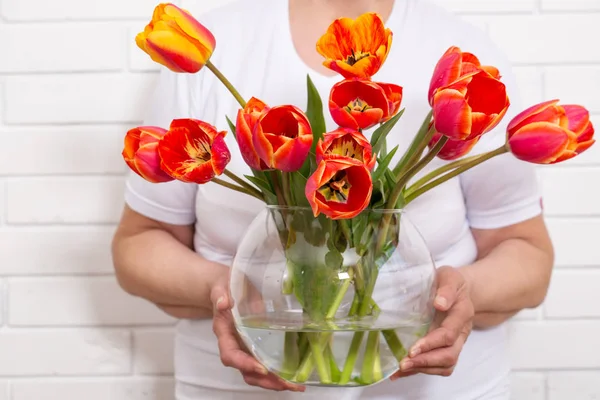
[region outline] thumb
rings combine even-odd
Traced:
[[[228,293],[225,287],[218,284],[212,288],[210,297],[215,311],[224,311],[230,308],[229,303],[229,298]]]
[[[459,293],[465,282],[463,275],[457,270],[451,267],[442,267],[438,269],[437,277],[438,281],[436,295],[434,301],[434,307],[440,311],[446,311],[451,308],[458,298]]]

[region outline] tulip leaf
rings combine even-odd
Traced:
[[[226,116],[226,119],[230,129],[232,133],[236,139],[237,141],[236,132],[236,125],[230,120],[228,116]]]
[[[306,114],[310,122],[313,134],[312,152],[314,153],[318,140],[321,139],[326,131],[326,125],[324,116],[323,105],[320,95],[309,75],[307,76],[308,101]]]
[[[383,147],[386,141],[387,136],[391,131],[395,125],[399,120],[403,114],[405,109],[402,109],[398,114],[380,126],[378,129],[373,132],[371,139],[371,144],[373,148],[373,154],[379,154]]]
[[[268,182],[256,176],[244,175],[244,177],[259,188],[263,193],[265,197],[267,204],[277,204],[278,202],[277,198]],[[255,175],[259,175],[262,174],[262,171],[255,171]]]
[[[373,181],[373,189],[371,199],[371,208],[376,209],[380,209],[385,207],[387,201],[386,190],[384,182],[381,178]]]
[[[308,201],[305,194],[305,190],[307,182],[307,178],[300,173],[296,172],[290,174],[290,181],[291,195],[295,206],[310,207],[310,203]]]
[[[388,168],[391,162],[399,147],[400,146],[396,146],[396,147],[392,149],[390,153],[385,156],[382,160],[378,161],[378,165],[375,171],[372,176],[373,181],[376,181],[380,179]]]

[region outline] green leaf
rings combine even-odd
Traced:
[[[234,136],[235,138],[236,136],[236,125],[230,120],[228,116],[226,116],[226,119],[228,124],[231,131]]]
[[[371,200],[371,208],[376,209],[383,208],[386,203],[386,190],[384,182],[382,179],[377,179],[379,180],[373,181],[373,188]]]
[[[400,146],[397,146],[392,149],[392,151],[380,161],[378,161],[378,165],[372,177],[374,181],[379,180],[383,175],[388,168],[391,162],[399,147]]]
[[[244,175],[244,177],[259,188],[265,196],[265,200],[267,204],[277,204],[278,200],[276,196],[273,191],[273,190],[268,182],[256,176]],[[262,171],[254,171],[255,175],[261,176]]]
[[[405,109],[402,109],[398,114],[385,123],[381,125],[378,129],[373,132],[371,140],[371,144],[373,148],[373,153],[378,154],[382,149],[386,140],[387,136],[399,120],[403,114]]]
[[[315,151],[318,141],[323,138],[323,136],[326,131],[326,125],[324,115],[322,100],[319,93],[309,75],[307,75],[307,95],[308,99],[307,104],[306,115],[310,123],[313,135],[313,140],[311,150],[305,162],[299,172],[304,176],[307,177],[316,169]]]
[[[290,183],[291,195],[295,205],[303,207],[310,207],[307,197],[306,199],[305,191],[307,180],[308,179],[298,172],[290,173]]]
[[[332,251],[330,250],[325,256],[325,262],[327,267],[333,269],[341,269],[343,265],[343,258],[342,254],[338,251],[334,250]]]

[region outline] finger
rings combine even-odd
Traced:
[[[458,361],[459,356],[466,340],[466,335],[461,335],[452,346],[437,349],[412,357],[405,358],[400,365],[400,371],[404,372],[413,371],[414,369],[431,368],[451,368],[455,366]]]
[[[435,299],[434,300],[434,307],[440,311],[446,311],[450,309],[457,299],[460,291],[465,283],[464,276],[454,268],[450,267],[442,267],[437,271],[438,286]]]
[[[468,336],[470,334],[472,321],[474,314],[472,303],[467,300],[459,302],[451,309],[438,327],[430,332],[424,337],[416,342],[411,348],[409,354],[412,357],[440,348],[451,346],[457,341],[460,335],[464,335]]]
[[[287,390],[297,392],[304,392],[306,387],[299,385],[295,385],[285,381],[275,375],[271,373],[267,376],[255,374],[243,374],[244,381],[249,385],[256,386],[266,389],[271,390],[278,391],[282,391]]]
[[[213,307],[215,311],[223,311],[227,310],[231,308],[228,294],[226,288],[220,286],[216,286],[211,290],[211,294],[210,296]]]
[[[220,311],[213,318],[213,330],[218,340],[218,346],[219,352],[223,365],[237,369],[244,373],[256,373],[262,375],[268,375],[268,370],[263,366],[253,357],[242,349],[237,339],[237,333],[233,325],[232,319],[228,311]]]
[[[391,376],[389,380],[394,381],[401,378],[404,378],[415,375],[419,372],[412,370],[410,371],[405,372],[401,371],[398,371]]]

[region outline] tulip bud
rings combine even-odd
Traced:
[[[159,127],[147,126],[143,126],[129,130],[126,135],[124,148],[121,154],[129,168],[146,180],[153,183],[158,183],[171,181],[174,179],[161,169],[161,164],[158,152],[158,144],[167,131]]]

